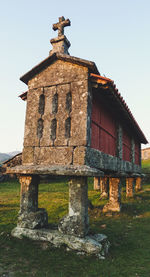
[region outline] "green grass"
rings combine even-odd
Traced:
[[[145,172],[150,173],[150,160],[142,160],[142,168],[143,172]]]
[[[99,192],[93,191],[92,178],[89,183],[89,198],[94,206],[94,209],[89,211],[91,232],[106,233],[111,243],[111,245],[108,257],[104,260],[99,260],[93,256],[79,256],[74,252],[68,252],[63,248],[53,248],[48,243],[42,242],[35,242],[25,238],[21,240],[11,237],[10,232],[16,226],[17,220],[17,215],[19,210],[20,186],[18,182],[12,182],[0,183],[0,276],[19,277],[33,276],[40,277],[92,277],[150,277],[150,185],[144,185],[142,191],[136,194],[133,199],[127,200],[125,196],[125,189],[123,186],[122,197],[122,211],[119,215],[117,213],[112,216],[105,216],[102,212],[102,208],[106,201],[99,201]],[[68,189],[67,180],[65,179],[62,181],[52,181],[51,184],[42,183],[39,187],[39,206],[47,209],[50,223],[58,223],[61,217],[67,213],[68,205]]]

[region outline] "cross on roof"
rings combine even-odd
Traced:
[[[58,29],[58,37],[62,36],[63,34],[64,36],[64,27],[72,25],[71,24],[71,23],[69,19],[64,20],[66,19],[62,16],[63,17],[59,17],[59,22],[55,24],[53,24],[53,29],[54,31]]]

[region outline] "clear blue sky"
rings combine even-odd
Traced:
[[[150,142],[150,90],[149,86],[150,66],[150,0],[107,0],[103,1],[99,0],[92,1],[86,0],[59,0],[55,1],[45,0],[6,0],[0,2],[0,24],[1,28],[0,59],[1,70],[0,79],[0,152],[8,152],[16,150],[22,150],[24,130],[25,113],[26,103],[18,98],[18,95],[27,90],[27,86],[19,80],[21,76],[49,55],[49,51],[51,47],[49,40],[58,34],[52,30],[52,24],[57,22],[58,18],[63,15],[71,20],[71,27],[66,28],[65,33],[71,43],[70,54],[74,56],[90,60],[95,62],[101,74],[114,80],[119,90],[147,138]]]

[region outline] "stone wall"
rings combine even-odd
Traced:
[[[29,81],[29,89],[27,99],[27,107],[25,127],[23,158],[23,165],[31,164],[35,165],[42,164],[52,165],[53,164],[62,164],[66,165],[73,164],[84,164],[84,160],[85,151],[82,150],[90,143],[89,135],[86,129],[90,129],[90,117],[91,101],[88,80],[88,68],[62,61],[57,61],[37,75],[33,79]]]
[[[143,148],[141,152],[142,158],[142,160],[146,160],[150,159],[150,146],[149,148],[144,149]]]

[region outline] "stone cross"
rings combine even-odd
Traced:
[[[71,23],[69,19],[64,20],[66,19],[62,16],[63,17],[59,17],[59,22],[55,24],[53,24],[53,29],[55,32],[58,28],[58,37],[62,36],[63,34],[64,36],[64,27],[72,25],[71,24]]]

